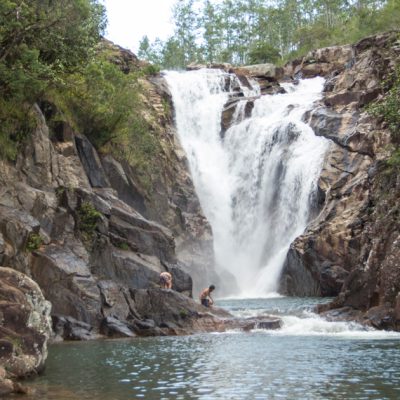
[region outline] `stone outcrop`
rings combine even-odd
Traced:
[[[399,328],[399,317],[396,313],[400,281],[398,275],[398,256],[399,225],[396,219],[385,215],[396,215],[397,206],[394,199],[399,197],[398,177],[392,176],[390,181],[384,160],[388,157],[388,146],[392,142],[389,132],[368,114],[364,106],[382,94],[381,82],[393,71],[400,58],[400,49],[397,32],[367,38],[350,47],[322,49],[307,56],[294,70],[304,76],[325,75],[326,79],[323,101],[306,117],[316,133],[331,140],[332,144],[324,164],[319,183],[320,198],[324,199],[318,210],[319,214],[311,223],[303,235],[296,239],[290,248],[281,280],[281,288],[284,293],[295,295],[309,295],[340,296],[331,305],[322,307],[320,311],[345,306],[347,315],[355,312],[364,323],[380,327]],[[311,73],[307,63],[311,56],[316,67],[315,72]]]
[[[198,63],[192,63],[188,65],[187,64],[186,70],[191,71],[198,70],[206,68],[214,69],[218,69],[222,70],[226,72],[230,72],[232,69],[232,65],[228,63],[208,63],[204,64]]]
[[[229,99],[225,105],[222,112],[220,137],[223,139],[227,130],[232,126],[251,116],[255,101],[260,96],[249,96],[247,89],[254,90],[255,83],[258,85],[261,95],[285,93],[284,88],[279,85],[279,81],[283,76],[283,69],[272,64],[259,64],[257,65],[246,66],[235,68],[231,68],[226,77],[226,85],[225,90],[230,93]]]
[[[334,72],[342,71],[346,68],[350,67],[354,57],[353,47],[349,45],[345,46],[336,46],[328,47],[311,51],[303,58],[294,60],[285,65],[283,72],[284,76],[288,78],[310,78],[318,76],[327,76]]]
[[[171,290],[159,289],[137,289],[132,292],[132,297],[136,307],[136,310],[141,317],[141,323],[133,322],[134,328],[138,334],[143,336],[158,335],[176,335],[189,334],[199,332],[222,332],[228,330],[240,330],[247,331],[255,329],[264,329],[271,330],[280,328],[282,324],[281,320],[275,317],[265,316],[260,316],[249,318],[235,318],[225,310],[215,307],[207,308],[197,303],[186,296]]]
[[[231,72],[235,73],[239,77],[249,77],[257,81],[259,85],[261,95],[268,94],[272,94],[285,93],[285,90],[278,83],[283,80],[284,74],[284,69],[273,64],[265,63],[267,64],[259,64],[240,67],[231,69]]]
[[[47,354],[47,344],[52,332],[50,314],[51,305],[44,297],[39,287],[34,281],[24,274],[9,268],[0,267],[0,396],[15,392],[26,392],[25,388],[14,380],[38,373],[43,369]]]
[[[280,67],[275,66],[274,64],[267,63],[261,64],[249,65],[241,67],[235,68],[234,71],[236,74],[240,75],[244,74],[256,78],[269,78],[275,81],[280,81],[283,77],[284,70]]]

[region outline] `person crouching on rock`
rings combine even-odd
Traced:
[[[172,275],[168,272],[162,272],[159,277],[159,283],[161,288],[166,289],[171,289],[172,287]]]
[[[214,303],[214,302],[211,296],[211,291],[212,293],[215,289],[215,285],[211,285],[207,288],[206,288],[201,292],[200,297],[200,301],[203,306],[207,307],[211,307]]]

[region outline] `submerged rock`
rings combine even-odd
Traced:
[[[283,324],[281,319],[273,316],[258,316],[260,317],[242,318],[238,318],[227,321],[225,323],[227,329],[234,329],[246,331],[257,330],[257,329],[264,330],[276,330],[281,328]]]

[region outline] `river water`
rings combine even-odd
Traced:
[[[400,399],[400,334],[388,332],[368,331],[354,324],[324,321],[311,312],[312,306],[324,300],[281,297],[268,299],[244,299],[218,300],[218,305],[230,310],[234,315],[247,316],[266,313],[281,316],[284,323],[282,329],[275,331],[230,332],[215,334],[198,334],[194,336],[145,338],[57,344],[51,346],[45,374],[31,382],[37,393],[33,396],[29,396],[26,400],[61,400],[190,399],[250,399],[381,399]]]

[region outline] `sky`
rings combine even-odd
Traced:
[[[107,30],[105,34],[106,38],[121,46],[132,50],[137,53],[139,42],[145,34],[152,42],[157,36],[164,40],[173,33],[172,16],[171,9],[176,0],[103,0],[103,4],[106,5],[108,22]]]

